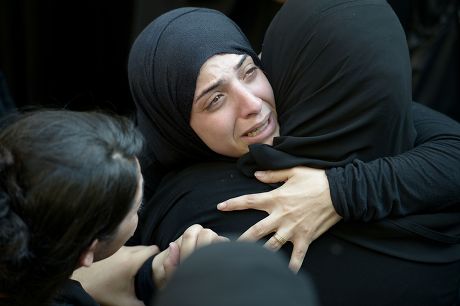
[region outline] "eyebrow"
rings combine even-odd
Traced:
[[[223,80],[219,80],[213,83],[208,87],[201,93],[198,96],[195,101],[195,102],[199,100],[201,97],[218,87],[223,83]]]
[[[213,90],[218,87],[223,83],[223,80],[219,80],[213,83],[199,94],[195,100],[195,102],[199,100],[200,98]],[[234,67],[234,70],[238,70],[241,67],[248,56],[246,53]]]
[[[248,56],[247,54],[244,54],[242,58],[240,60],[237,65],[234,66],[234,70],[238,70],[242,65]]]

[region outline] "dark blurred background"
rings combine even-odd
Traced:
[[[4,112],[16,105],[21,108],[33,105],[42,105],[52,107],[63,107],[76,110],[103,109],[126,115],[132,114],[134,107],[129,91],[126,69],[127,57],[133,39],[152,19],[168,10],[182,6],[198,6],[214,8],[224,12],[238,24],[248,36],[255,50],[259,52],[264,32],[271,19],[282,4],[282,0],[205,0],[197,1],[175,0],[92,1],[24,0],[0,0],[0,112]],[[460,89],[459,36],[459,4],[457,0],[389,0],[405,29],[412,57],[414,99],[442,112],[460,121],[460,108],[459,93]]]

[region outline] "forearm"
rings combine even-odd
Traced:
[[[460,128],[458,123],[428,109],[417,106],[414,110],[415,124],[418,134],[417,147],[398,156],[378,159],[367,163],[356,161],[344,167],[327,170],[333,204],[338,213],[346,220],[353,220],[368,221],[381,219],[387,217],[397,217],[425,211],[439,211],[456,203],[460,197]]]

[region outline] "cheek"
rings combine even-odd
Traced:
[[[138,221],[138,215],[136,214],[127,219],[122,222],[120,229],[119,243],[124,244],[134,233],[137,227]]]
[[[131,233],[130,238],[133,235],[138,225],[138,214],[136,213],[134,217],[134,219],[132,223]]]
[[[227,139],[233,137],[234,125],[234,120],[231,114],[224,112],[220,114],[204,115],[198,115],[196,119],[197,124],[193,125],[192,127],[197,135],[209,146],[211,146],[217,143],[221,143],[223,139]]]
[[[138,215],[136,214],[132,216],[127,220],[125,220],[125,221],[122,228],[121,227],[122,233],[122,237],[119,237],[123,240],[128,240],[134,233],[137,227],[138,223]]]
[[[257,96],[266,102],[270,105],[272,109],[275,109],[275,102],[273,90],[268,80],[265,76],[261,76],[261,77],[257,83],[256,81],[256,85],[255,89],[257,92]]]

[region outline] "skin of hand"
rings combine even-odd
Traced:
[[[229,241],[227,237],[220,236],[212,230],[205,228],[198,224],[194,224],[187,229],[176,241],[170,243],[169,247],[156,256],[155,257],[152,263],[152,268],[153,278],[157,288],[163,288],[181,262],[182,262],[192,253],[199,248],[213,243]]]
[[[293,244],[293,250],[289,264],[291,270],[297,273],[302,264],[309,246],[312,242],[340,220],[341,216],[336,213],[332,203],[327,177],[324,170],[299,166],[290,169],[274,171],[259,171],[255,173],[256,178],[265,183],[272,183],[285,182],[282,186],[272,191],[263,193],[246,195],[234,198],[218,204],[217,208],[222,211],[228,211],[250,209],[266,211],[270,215],[251,227],[241,235],[239,239],[255,241],[271,233],[275,233]],[[271,250],[279,250],[283,244],[274,235],[264,245]]]
[[[154,246],[141,246],[127,247],[123,246],[115,254],[105,259],[92,264],[90,267],[83,267],[76,270],[72,275],[72,279],[79,281],[87,293],[91,295],[96,301],[102,305],[109,306],[144,306],[144,303],[136,298],[134,286],[134,278],[139,269],[146,260],[151,256],[159,252],[158,247]]]

